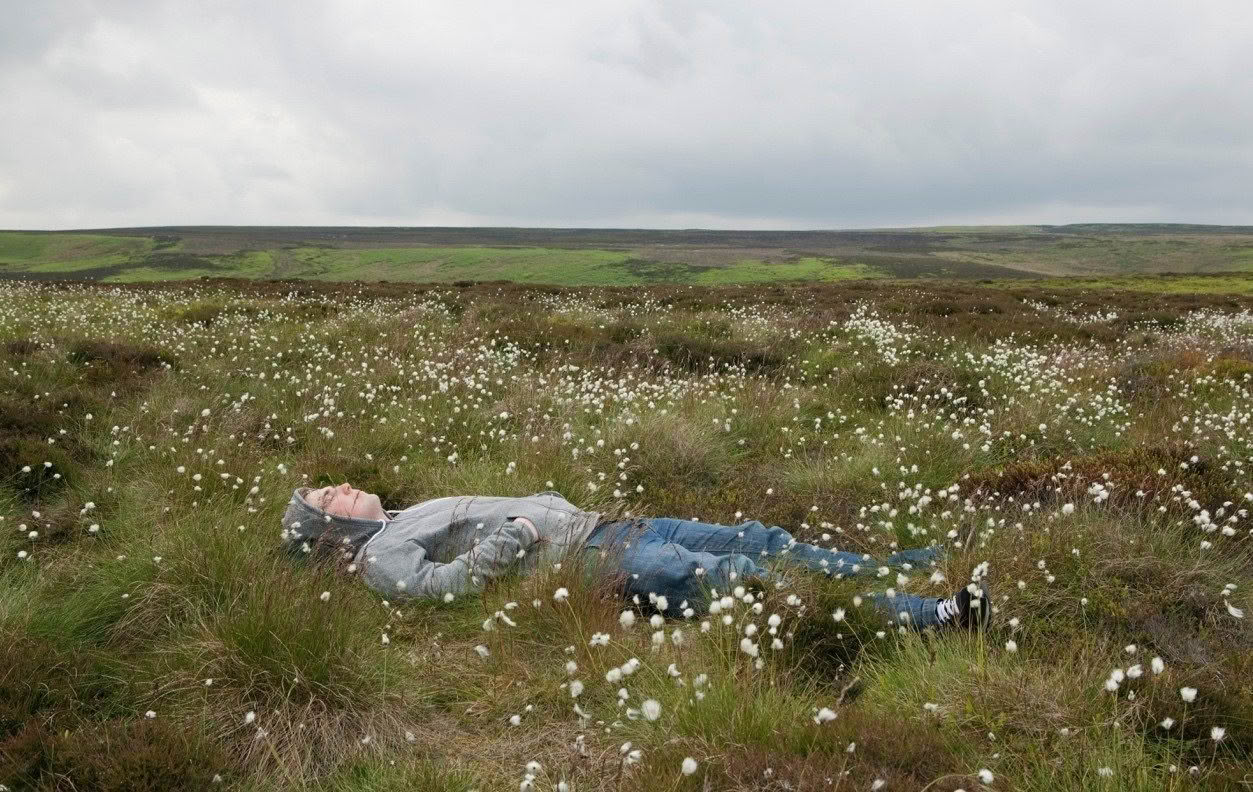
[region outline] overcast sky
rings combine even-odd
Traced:
[[[959,223],[1166,221],[1253,224],[1253,4],[1247,0],[830,0],[757,2],[658,0],[363,2],[0,0],[0,228],[71,228],[175,224],[490,225],[751,228],[842,228]]]

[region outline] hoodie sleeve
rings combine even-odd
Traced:
[[[532,547],[536,542],[536,535],[533,529],[516,519],[505,523],[496,531],[479,542],[476,546],[445,564],[428,560],[426,549],[417,543],[406,543],[403,558],[389,557],[381,559],[371,571],[379,589],[385,593],[414,598],[438,598],[449,593],[456,595],[481,590],[486,581],[501,576],[519,560],[519,553]]]

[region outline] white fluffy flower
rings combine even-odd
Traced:
[[[661,704],[654,699],[648,699],[641,703],[641,711],[645,718],[650,721],[655,721],[660,717],[661,711]]]

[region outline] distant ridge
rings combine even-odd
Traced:
[[[368,226],[267,225],[245,226],[215,225],[189,225],[89,228],[54,230],[28,229],[0,229],[0,232],[102,234],[131,236],[156,234],[237,233],[243,232],[307,234],[346,234],[374,232],[452,234],[511,234],[570,236],[641,234],[667,236],[695,234],[735,237],[747,235],[837,235],[894,232],[959,232],[1006,233],[1023,232],[1147,234],[1162,233],[1222,233],[1253,234],[1253,225],[1237,225],[1178,223],[1072,223],[1065,224],[964,225],[952,226],[892,226],[840,229],[752,230],[687,228],[681,229],[661,229],[617,227],[442,226]]]
[[[176,226],[0,232],[0,277],[52,280],[157,280],[213,277],[434,282],[496,280],[563,285],[631,285],[651,283],[719,284],[893,278],[1011,279],[1078,275],[1096,277],[1173,273],[1253,272],[1253,226],[1164,223],[1086,223],[1061,225],[936,227],[834,230],[749,230],[463,227],[275,226]]]

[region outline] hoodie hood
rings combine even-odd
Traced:
[[[344,549],[355,553],[374,535],[385,527],[387,520],[345,517],[328,513],[307,502],[305,497],[313,488],[302,487],[295,489],[282,519],[283,529],[282,538],[292,544],[299,542],[305,543],[312,547],[319,545]]]

